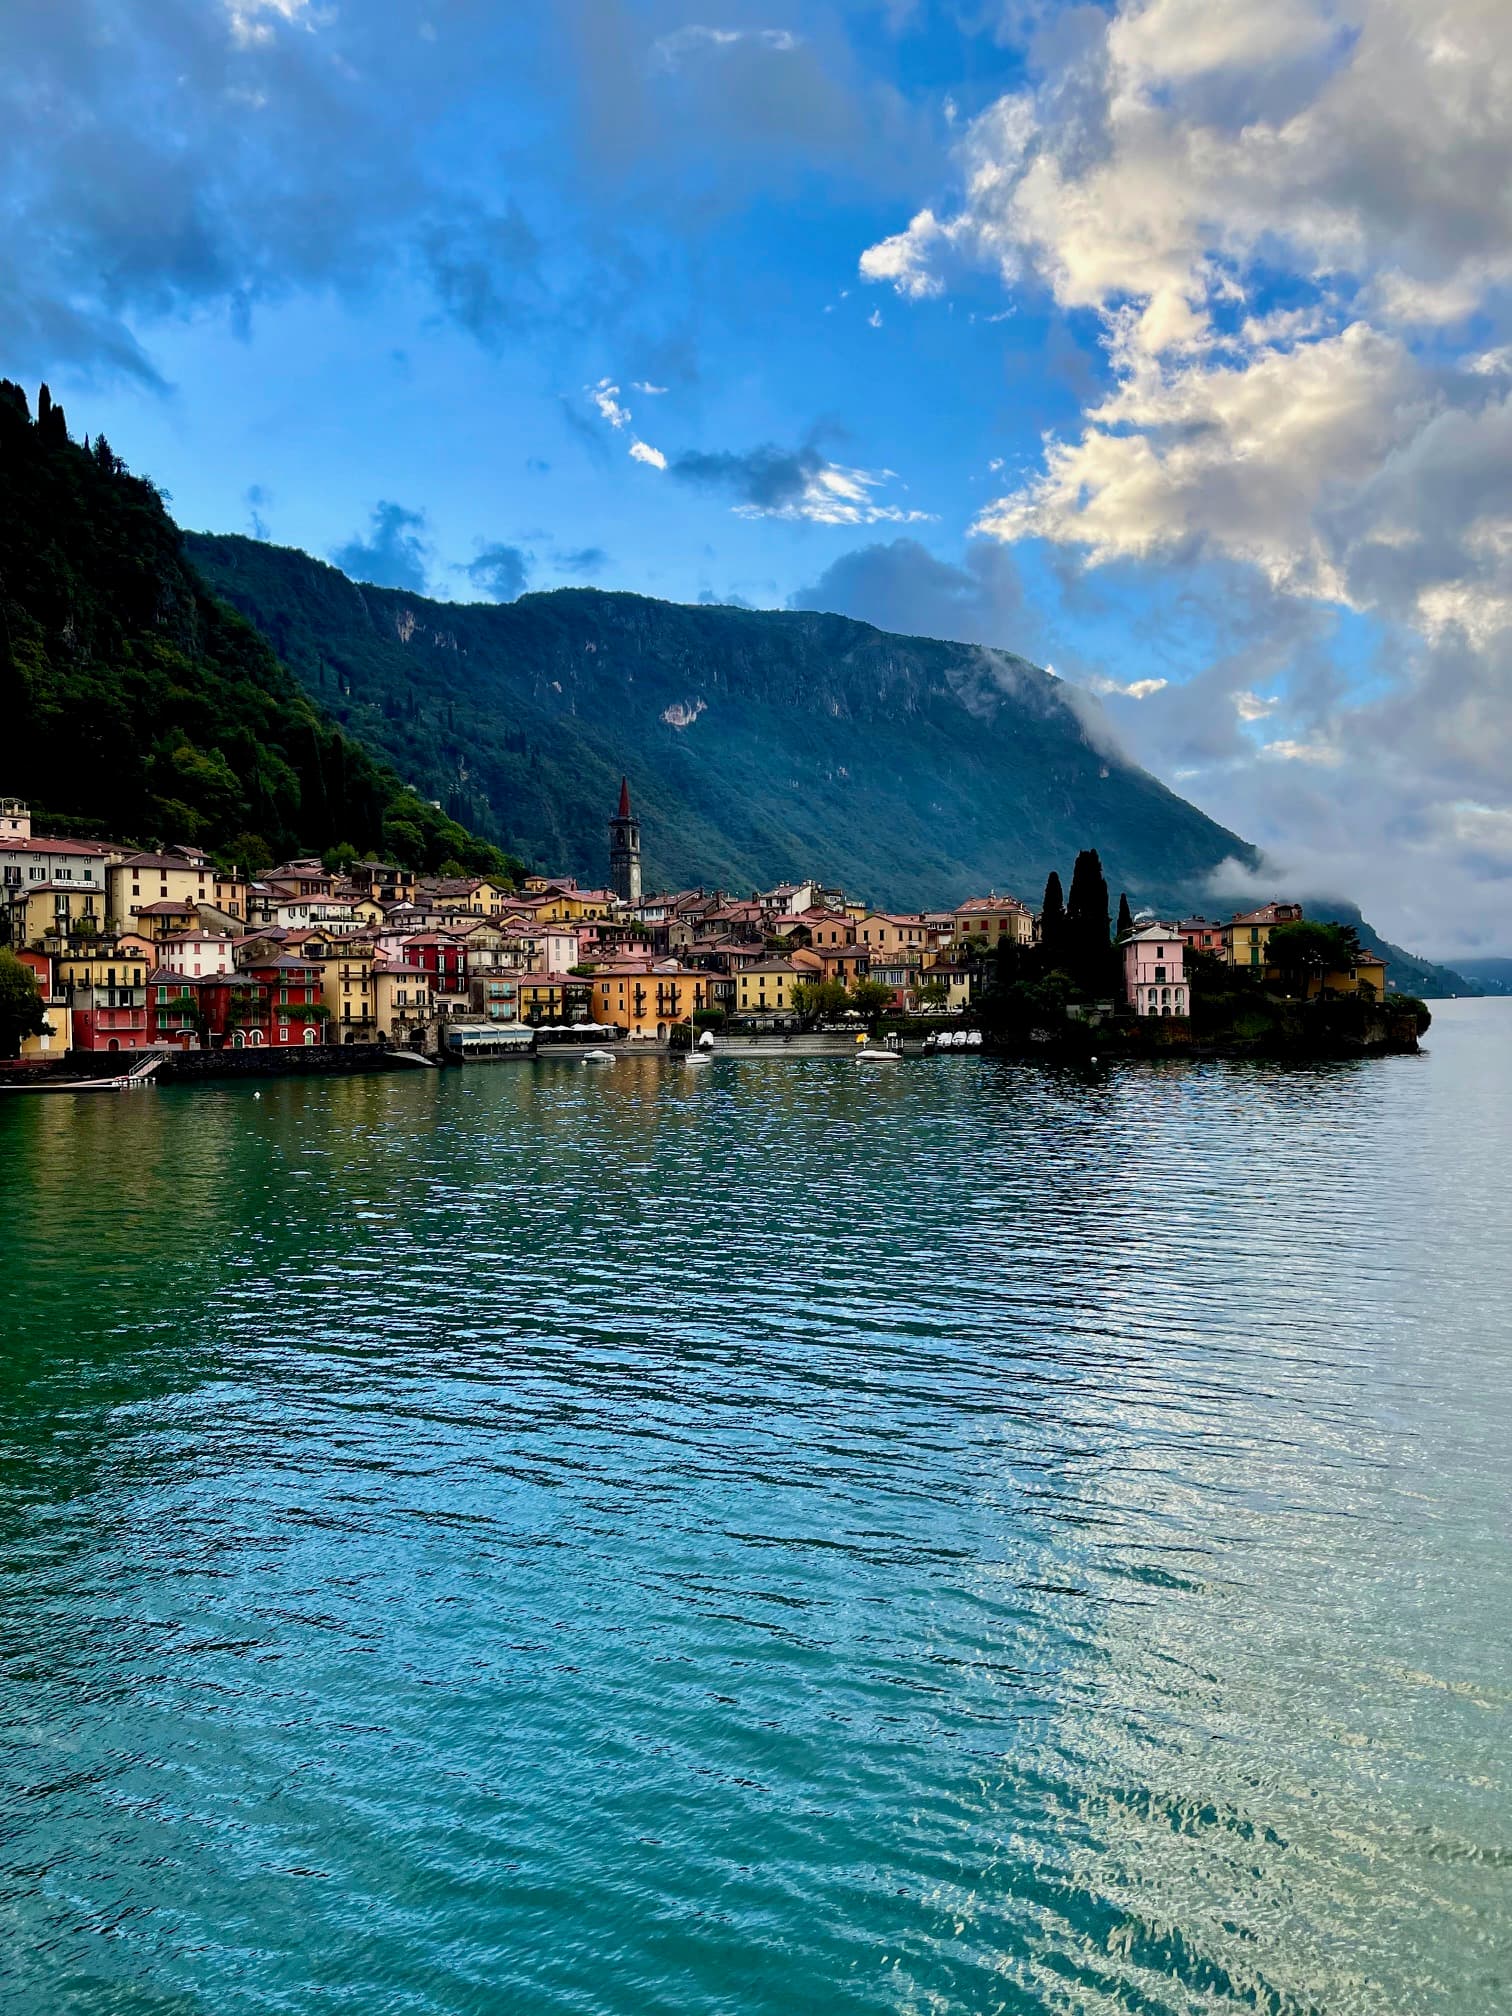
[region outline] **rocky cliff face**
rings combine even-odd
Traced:
[[[190,537],[189,554],[209,583],[255,623],[313,696],[388,756],[426,795],[540,863],[597,879],[604,873],[605,827],[622,772],[629,774],[644,832],[648,887],[700,878],[743,889],[807,870],[832,878],[879,902],[919,908],[992,886],[1036,898],[1051,867],[1066,873],[1079,846],[1099,845],[1113,886],[1152,903],[1194,900],[1206,875],[1225,858],[1253,859],[1249,846],[1098,741],[1065,686],[1012,654],[942,641],[894,636],[834,615],[677,606],[638,596],[569,589],[504,605],[446,605],[353,582],[304,555],[239,538]]]

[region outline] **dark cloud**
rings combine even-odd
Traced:
[[[591,576],[597,574],[607,565],[609,556],[603,549],[595,545],[581,548],[554,552],[552,556],[553,563],[559,571],[578,576]]]
[[[493,601],[506,602],[514,599],[526,588],[531,557],[517,547],[500,543],[482,545],[475,559],[464,565],[461,571]]]
[[[355,580],[425,594],[430,547],[423,536],[426,521],[424,511],[412,510],[382,499],[372,510],[370,539],[355,538],[330,553],[333,563]]]
[[[490,212],[475,206],[462,206],[425,225],[421,235],[422,256],[439,300],[448,315],[487,348],[497,348],[503,339],[532,323],[538,316],[540,241],[513,200],[500,211]]]
[[[266,541],[269,536],[268,527],[262,511],[272,502],[271,495],[263,485],[254,483],[244,491],[243,498],[248,507],[250,527],[254,538]]]
[[[0,325],[11,370],[74,369],[163,386],[151,352],[150,325],[216,309],[245,334],[265,303],[325,291],[361,302],[400,278],[418,280],[447,319],[493,350],[522,332],[604,331],[658,383],[696,379],[696,316],[685,302],[701,234],[755,194],[793,190],[817,162],[855,185],[905,187],[929,171],[928,124],[894,89],[865,79],[843,31],[781,51],[759,37],[659,71],[650,52],[682,19],[665,0],[564,0],[549,9],[493,8],[465,0],[417,11],[414,0],[364,0],[363,6],[226,4],[226,0],[11,0],[0,8],[0,193]]]
[[[914,538],[900,537],[853,550],[834,561],[815,582],[791,595],[789,606],[849,615],[894,632],[986,644],[1022,652],[1028,627],[1017,568],[1008,550],[992,541],[972,542],[961,566],[939,559]]]
[[[796,450],[785,450],[769,444],[746,451],[687,451],[671,460],[668,473],[686,482],[729,491],[738,501],[765,510],[776,510],[799,501],[813,478],[825,465],[826,457],[812,444]]]

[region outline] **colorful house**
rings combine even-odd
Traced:
[[[23,1061],[64,1055],[72,1046],[72,1015],[67,995],[61,989],[56,976],[56,962],[53,956],[44,952],[21,950],[16,955],[21,963],[31,969],[47,1016],[43,1032],[22,1038],[19,1055]]]
[[[13,890],[9,907],[10,935],[12,946],[42,948],[44,941],[103,936],[106,926],[106,893],[98,887],[47,880]]]
[[[433,1015],[435,982],[432,975],[419,965],[402,960],[377,959],[373,962],[372,975],[375,1021],[378,1035],[400,1045],[422,1042]]]
[[[116,927],[124,929],[136,923],[143,909],[166,902],[191,905],[210,904],[241,920],[248,915],[248,885],[242,877],[223,874],[198,850],[187,848],[160,853],[135,853],[112,863],[107,870],[110,918]]]
[[[519,1008],[521,1020],[536,1026],[562,1025],[591,1019],[592,981],[557,971],[556,973],[522,975],[519,984]]]
[[[323,968],[315,958],[284,952],[254,958],[242,969],[247,980],[265,989],[267,1039],[271,1047],[315,1047],[325,1041],[328,1016],[323,996]]]
[[[1267,949],[1271,930],[1280,924],[1301,920],[1302,905],[1288,902],[1272,901],[1249,912],[1236,914],[1224,929],[1224,943],[1227,960],[1232,966],[1263,975],[1267,962]]]
[[[81,840],[32,836],[29,811],[21,801],[3,801],[14,809],[0,822],[0,900],[13,900],[18,892],[43,884],[90,889],[103,899],[107,893],[107,868],[113,852],[103,845]],[[106,909],[102,899],[101,916]]]
[[[1203,952],[1221,960],[1226,958],[1225,926],[1221,923],[1194,916],[1180,921],[1176,927],[1186,950]]]
[[[915,966],[920,963],[928,940],[928,932],[922,916],[897,915],[872,911],[863,915],[856,925],[854,942],[859,943],[874,958],[892,956]]]
[[[234,965],[234,942],[229,936],[193,929],[156,940],[156,948],[160,964],[174,972],[197,978],[230,972]]]
[[[57,985],[67,996],[72,1012],[73,1047],[90,1051],[127,1051],[148,1049],[150,1040],[146,987],[149,966],[146,956],[105,941],[97,945],[77,946],[59,954],[55,961]]]
[[[673,961],[623,966],[594,976],[590,982],[592,1019],[601,1025],[617,1027],[634,1040],[665,1040],[672,1027],[712,1004],[708,974],[684,968]]]
[[[736,1003],[739,1014],[788,1014],[792,1012],[792,988],[801,977],[788,959],[766,958],[742,969],[736,976]]]
[[[1175,928],[1160,924],[1144,927],[1122,940],[1126,999],[1136,1015],[1163,1017],[1188,1015],[1190,1004],[1184,966],[1184,943]]]
[[[991,945],[1003,942],[1028,945],[1033,939],[1033,912],[1016,897],[992,895],[970,899],[957,906],[953,914],[956,939],[986,937]]]
[[[945,998],[941,1004],[947,1012],[960,1012],[968,1006],[971,998],[971,969],[953,963],[937,962],[923,970],[916,976],[918,993],[925,994],[943,989]]]
[[[1377,1001],[1385,998],[1387,987],[1387,962],[1374,953],[1360,950],[1350,967],[1310,976],[1307,983],[1307,996],[1312,999],[1322,992],[1359,995]]]

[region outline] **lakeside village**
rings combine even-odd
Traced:
[[[790,1039],[826,1029],[837,1042],[943,1043],[969,1028],[1006,1040],[1014,1025],[1164,1023],[1167,1044],[1190,1029],[1199,974],[1276,981],[1284,943],[1296,946],[1289,986],[1303,997],[1352,995],[1356,1006],[1386,997],[1386,966],[1335,925],[1302,924],[1299,906],[1276,901],[1224,921],[1134,919],[1123,901],[1115,939],[1096,854],[1080,856],[1067,905],[1054,875],[1038,913],[1016,897],[987,893],[934,913],[885,913],[811,879],[738,898],[701,888],[648,895],[641,888],[641,833],[626,783],[608,825],[610,886],[585,888],[569,877],[528,874],[519,888],[485,876],[417,877],[393,862],[292,860],[251,879],[186,845],[154,852],[35,832],[25,803],[0,799],[0,930],[35,995],[4,1015],[12,1040],[0,1047],[24,1068],[111,1054],[241,1053],[364,1047],[455,1063],[592,1043],[656,1047]]]

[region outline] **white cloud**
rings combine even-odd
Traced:
[[[1163,678],[1148,678],[1122,683],[1104,675],[1089,680],[1089,690],[1101,697],[1117,696],[1137,700],[1143,700],[1167,689],[1170,682]]]
[[[944,293],[944,281],[932,267],[932,261],[946,234],[930,209],[924,209],[915,216],[905,230],[865,250],[860,258],[860,273],[865,280],[889,282],[906,298],[922,299]]]
[[[732,507],[737,515],[749,518],[767,517],[841,526],[930,522],[935,514],[884,503],[872,494],[892,478],[892,471],[870,471],[824,462],[806,474],[799,493],[769,504],[746,502]]]
[[[1494,0],[1120,0],[1103,20],[1081,9],[1072,53],[1044,81],[1005,97],[968,125],[958,147],[960,193],[861,253],[861,275],[915,301],[941,294],[968,261],[1101,321],[1108,380],[1073,426],[1046,440],[1040,470],[985,508],[973,529],[1006,542],[1032,537],[1072,551],[1087,565],[1132,569],[1153,593],[1176,581],[1194,610],[1216,579],[1250,608],[1232,662],[1171,686],[1137,715],[1146,744],[1209,782],[1195,794],[1264,840],[1282,808],[1302,829],[1294,850],[1348,861],[1403,914],[1427,917],[1441,943],[1445,906],[1383,879],[1394,856],[1418,877],[1452,856],[1512,951],[1512,883],[1443,807],[1474,803],[1479,835],[1512,813],[1512,233],[1512,7]],[[1344,660],[1290,611],[1332,608],[1363,616]],[[1243,726],[1265,720],[1268,740],[1259,752]]]
[[[1323,742],[1311,742],[1282,738],[1261,747],[1259,753],[1262,758],[1281,761],[1296,761],[1336,768],[1341,759],[1340,751],[1334,746]]]
[[[302,22],[307,26],[313,25],[309,13],[309,0],[225,0],[225,8],[233,41],[243,48],[265,44],[273,40],[274,24],[264,17],[273,15],[287,24]]]
[[[585,388],[589,397],[601,416],[612,428],[619,430],[629,425],[632,416],[629,410],[619,402],[620,387],[606,376],[595,385]]]
[[[668,465],[666,455],[658,449],[637,438],[632,441],[629,451],[630,458],[664,472]]]
[[[1253,723],[1274,712],[1279,703],[1276,696],[1266,697],[1249,690],[1241,690],[1234,693],[1232,697],[1238,718],[1245,723]]]
[[[1087,412],[1079,440],[1048,443],[1041,475],[983,510],[975,530],[1007,540],[1033,536],[1082,547],[1095,563],[1200,548],[1257,565],[1274,585],[1342,601],[1351,600],[1337,535],[1326,521],[1329,505],[1359,491],[1391,454],[1410,442],[1436,410],[1437,396],[1398,340],[1357,322],[1336,336],[1286,349],[1268,349],[1243,362],[1168,363],[1139,355],[1110,396]]]
[[[647,396],[662,396],[666,394],[669,388],[644,381],[633,381],[632,390]]]
[[[652,67],[675,71],[685,60],[703,53],[717,52],[746,44],[777,53],[790,53],[800,47],[802,38],[790,30],[779,28],[743,29],[695,24],[690,24],[661,37],[651,46]]]

